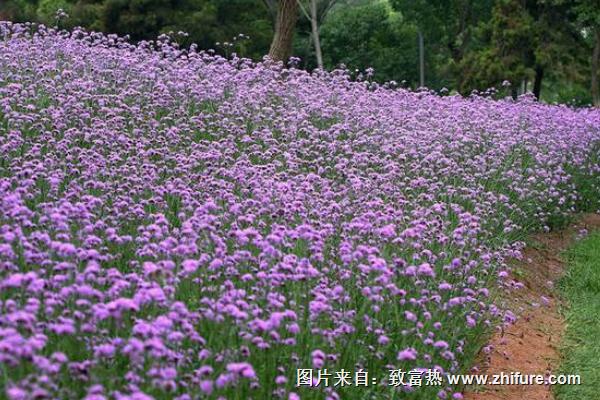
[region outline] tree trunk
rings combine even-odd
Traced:
[[[287,61],[291,54],[295,27],[298,15],[298,7],[297,0],[279,0],[277,7],[277,13],[275,25],[275,30],[273,40],[270,47],[269,56],[276,61]]]
[[[533,89],[533,93],[535,97],[539,100],[542,86],[542,81],[544,73],[544,68],[539,65],[535,67],[535,75]]]
[[[320,42],[317,15],[317,0],[311,0],[310,7],[310,15],[312,35],[314,43],[315,52],[316,54],[317,64],[319,69],[323,69],[323,63],[322,52]]]
[[[592,60],[592,66],[591,70],[592,75],[591,80],[591,92],[594,106],[600,107],[600,98],[598,76],[600,60],[600,28],[597,28],[595,34],[595,41]]]

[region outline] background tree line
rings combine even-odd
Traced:
[[[301,67],[309,70],[318,67],[332,69],[343,64],[352,70],[363,71],[371,66],[376,71],[372,79],[382,82],[394,80],[399,84],[415,88],[419,86],[419,34],[424,40],[424,83],[429,88],[437,90],[444,88],[465,94],[494,87],[503,95],[510,92],[514,97],[528,90],[544,101],[583,105],[593,103],[600,106],[598,83],[600,50],[600,0],[3,0],[0,4],[0,18],[16,21],[37,21],[54,26],[56,9],[63,8],[69,15],[64,27],[80,25],[89,29],[130,36],[133,41],[152,39],[162,33],[186,31],[178,40],[182,45],[197,44],[200,48],[213,49],[225,55],[234,51],[241,56],[260,60],[267,52],[276,59],[285,60],[291,55],[301,57]]]

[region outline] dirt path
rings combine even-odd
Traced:
[[[549,373],[557,367],[559,359],[558,349],[564,332],[565,324],[558,310],[559,303],[553,285],[563,273],[564,267],[558,255],[571,244],[581,229],[591,230],[600,228],[600,214],[587,214],[566,230],[534,236],[534,245],[525,249],[523,260],[513,268],[513,279],[523,283],[526,287],[509,292],[506,300],[512,310],[519,315],[518,321],[505,330],[496,332],[489,342],[491,350],[487,355],[483,351],[479,356],[478,371],[473,373],[489,375],[519,371],[523,374],[540,374]],[[547,400],[554,399],[550,386],[542,385],[511,385],[493,386],[470,387],[465,394],[465,400]]]

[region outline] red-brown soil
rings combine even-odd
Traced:
[[[507,304],[519,317],[516,323],[504,329],[499,329],[492,337],[489,343],[493,350],[488,354],[480,353],[477,364],[479,371],[473,373],[490,375],[520,371],[523,374],[541,374],[550,373],[558,367],[559,359],[559,348],[565,328],[565,323],[559,312],[560,300],[557,296],[553,285],[561,276],[564,270],[564,265],[559,256],[562,251],[572,244],[581,229],[593,230],[600,228],[600,214],[586,214],[567,229],[561,231],[535,235],[533,239],[534,245],[525,249],[522,260],[514,263],[512,278],[524,284],[524,288],[510,291],[504,296]],[[549,400],[554,399],[551,387],[544,385],[489,385],[477,387],[469,387],[465,393],[465,400]]]

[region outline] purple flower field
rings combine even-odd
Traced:
[[[526,233],[560,227],[577,211],[600,209],[600,110],[542,105],[526,97],[516,102],[392,90],[363,82],[352,82],[344,70],[311,74],[267,62],[257,64],[235,57],[229,60],[194,50],[182,51],[166,39],[134,46],[117,37],[77,30],[71,33],[0,22],[0,387],[6,399],[121,399],[459,399],[461,387],[394,385],[387,381],[390,370],[437,369],[442,373],[468,371],[487,331],[515,316],[493,301],[497,292],[519,286],[508,278],[507,257],[519,257]],[[370,386],[297,386],[297,369],[340,371],[368,371]]]

